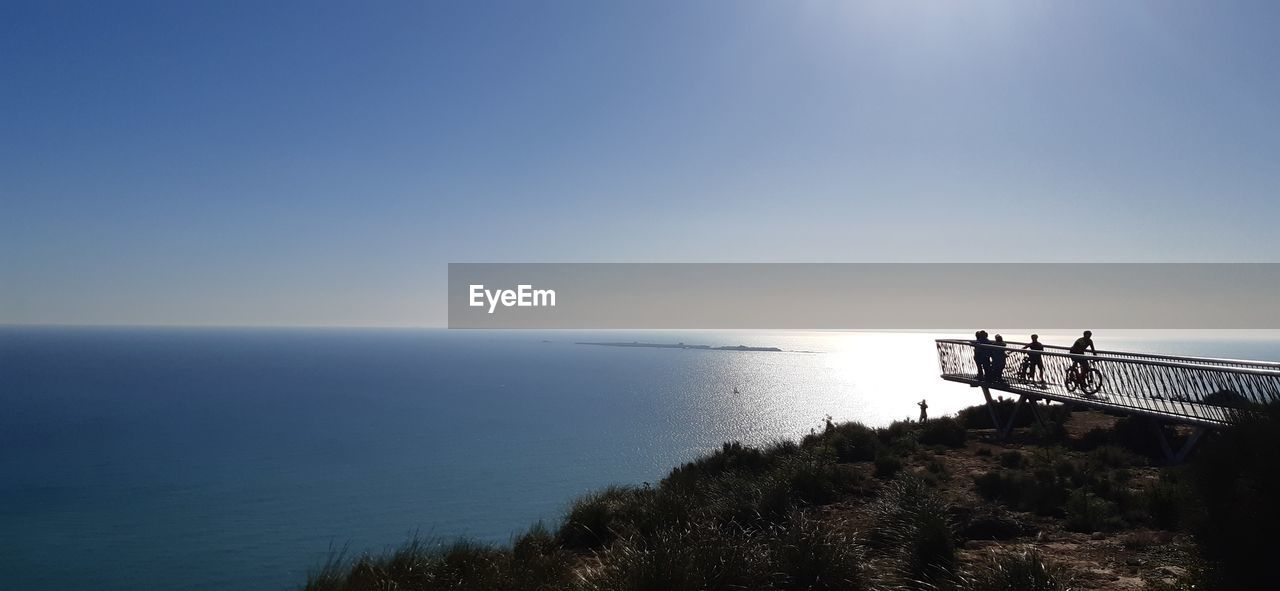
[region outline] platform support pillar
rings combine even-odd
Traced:
[[[1026,394],[1022,394],[1018,400],[1013,411],[1006,424],[999,429],[998,435],[1000,439],[1007,439],[1010,435],[1013,429],[1020,410],[1027,403],[1028,397]]]
[[[998,432],[1000,428],[1000,423],[994,401],[987,386],[983,384],[981,387],[986,403],[993,427]]]
[[[1158,421],[1152,420],[1149,423],[1153,432],[1157,439],[1167,462],[1171,465],[1179,464],[1185,461],[1188,456],[1205,432],[1207,430],[1202,426],[1197,426],[1191,435],[1187,439],[1179,449],[1175,452],[1166,437],[1162,426]]]

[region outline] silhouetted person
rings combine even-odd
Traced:
[[[1030,350],[1022,372],[1024,378],[1031,379],[1035,379],[1038,368],[1040,381],[1044,381],[1044,368],[1042,356],[1039,352],[1045,349],[1044,344],[1040,342],[1037,334],[1031,334],[1031,342],[1021,347],[1025,350]]]
[[[1086,330],[1081,337],[1076,340],[1068,352],[1074,355],[1084,355],[1086,350],[1090,351],[1096,356],[1096,350],[1093,342],[1091,338],[1093,332]],[[1080,382],[1084,383],[1085,376],[1090,367],[1090,363],[1087,359],[1075,358],[1073,360],[1072,367],[1078,367],[1079,372],[1078,374]]]
[[[920,408],[920,413],[919,422],[923,423],[927,421],[927,407],[928,409],[927,400],[923,399],[917,404]]]
[[[990,356],[990,348],[982,346],[990,344],[986,330],[980,330],[975,333],[974,348],[974,356],[977,369],[977,377],[979,381],[987,381],[988,377],[991,357]]]
[[[1007,352],[1002,349],[1007,346],[1004,341],[1002,335],[997,334],[993,344],[1001,349],[991,349],[991,358],[989,370],[993,380],[998,381],[1003,381],[1003,374],[1007,361]]]

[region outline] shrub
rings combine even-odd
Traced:
[[[950,517],[951,507],[937,492],[918,479],[907,478],[893,481],[886,485],[879,500],[871,505],[870,510],[876,524],[874,541],[882,547],[895,549],[906,580],[932,581],[954,568],[956,551],[953,525]]]
[[[919,445],[918,439],[920,431],[920,424],[910,421],[895,421],[885,428],[877,430],[877,435],[883,447],[887,448],[892,454],[905,455],[915,452]]]
[[[1144,463],[1141,458],[1137,456],[1132,452],[1123,448],[1113,445],[1105,445],[1092,450],[1088,455],[1089,461],[1096,466],[1106,468],[1122,468],[1140,465]]]
[[[859,541],[843,533],[844,529],[837,524],[821,523],[798,513],[793,514],[788,524],[770,531],[772,569],[778,576],[777,587],[781,589],[810,591],[839,590],[855,591],[868,588],[864,567],[864,549]]]
[[[578,588],[583,591],[698,591],[708,589],[761,588],[771,579],[767,548],[758,537],[736,525],[718,526],[704,521],[660,530],[650,537],[631,536],[622,538],[596,554],[597,565],[581,573]]]
[[[1037,422],[1032,423],[1030,427],[1033,438],[1037,441],[1044,443],[1056,443],[1065,441],[1067,438],[1067,434],[1064,423],[1050,419],[1046,419],[1043,423]]]
[[[554,535],[540,522],[513,540],[510,555],[512,589],[517,591],[562,588],[567,585],[577,558],[558,544]]]
[[[995,471],[990,471],[975,477],[975,485],[980,496],[989,501],[993,501],[998,499],[1003,495],[1005,488],[1005,476],[1001,472]]]
[[[1144,500],[1151,523],[1158,527],[1169,530],[1173,530],[1179,527],[1184,521],[1184,514],[1191,503],[1189,493],[1183,485],[1162,480],[1144,492]]]
[[[557,533],[558,542],[569,548],[586,549],[603,547],[613,541],[634,515],[642,511],[641,506],[655,493],[651,490],[613,486],[600,491],[583,496],[573,503]]]
[[[957,419],[968,429],[989,429],[998,428],[992,422],[989,408],[984,404],[970,407],[963,409],[957,413]],[[1070,417],[1071,410],[1065,405],[1048,405],[1040,404],[1039,409],[1042,417],[1047,421],[1061,425]],[[997,416],[1002,428],[1014,411],[1017,401],[1012,399],[999,399],[993,402]],[[1014,423],[1014,427],[1027,427],[1036,423],[1035,416],[1030,409],[1025,408],[1020,410]]]
[[[881,447],[876,431],[860,423],[853,422],[836,426],[830,425],[824,433],[826,442],[835,452],[839,462],[872,461]]]
[[[429,590],[444,589],[460,591],[503,589],[515,591],[536,591],[566,587],[570,584],[574,559],[569,553],[555,547],[549,532],[536,525],[530,532],[521,537],[510,550],[464,540],[444,545],[426,543],[416,538],[384,556],[364,556],[348,567],[339,555],[331,558],[320,572],[310,576],[304,588],[309,591],[371,591],[400,588]]]
[[[994,556],[986,563],[968,575],[960,577],[956,588],[961,591],[1065,591],[1069,589],[1069,583],[1059,569],[1048,566],[1035,551],[1019,553],[1010,553]]]
[[[1085,491],[1074,491],[1067,500],[1066,507],[1066,521],[1065,525],[1068,530],[1086,533],[1102,531],[1113,531],[1120,528],[1123,524],[1117,514],[1116,505],[1110,501]]]
[[[820,505],[833,502],[841,491],[847,488],[851,481],[850,473],[836,464],[833,458],[820,453],[814,453],[790,459],[782,465],[781,473],[786,480],[794,500],[801,503],[813,505]]]
[[[595,565],[581,570],[578,591],[700,591],[706,589],[754,589],[859,591],[868,587],[863,568],[863,550],[860,543],[830,525],[816,522],[799,513],[792,513],[782,524],[760,529],[745,528],[733,523],[718,525],[704,521],[661,530],[649,537],[624,537],[595,555]]]
[[[1106,445],[1111,445],[1114,439],[1111,429],[1095,427],[1087,432],[1073,443],[1073,447],[1078,450],[1087,451]]]
[[[975,478],[975,485],[980,495],[987,500],[998,501],[1011,508],[1047,516],[1060,514],[1068,496],[1068,483],[1058,478],[1051,470],[1041,468],[1030,473],[1001,470],[988,472]]]
[[[1280,406],[1271,405],[1263,412],[1206,441],[1188,468],[1194,492],[1202,502],[1205,518],[1194,530],[1206,557],[1216,563],[1209,576],[1221,589],[1274,587],[1274,561],[1277,533],[1280,529],[1280,508],[1276,501],[1280,494],[1280,421]]]
[[[509,573],[504,572],[505,562],[509,555],[501,550],[488,545],[465,541],[459,541],[444,548],[442,555],[432,564],[428,564],[425,570],[432,571],[436,580],[449,582],[451,587],[461,589],[493,589],[505,585],[510,579]],[[402,578],[415,576],[415,567],[396,568],[398,561],[393,559],[391,571],[403,573]]]
[[[1150,459],[1163,462],[1164,453],[1150,419],[1137,416],[1127,416],[1117,420],[1111,430],[1111,444],[1119,446]],[[1161,426],[1157,428],[1175,449],[1178,444],[1176,434],[1169,426]]]
[[[919,443],[927,445],[939,444],[954,448],[961,447],[965,444],[967,433],[965,426],[957,419],[949,417],[943,417],[925,422],[921,427],[918,438]]]
[[[1031,529],[1007,512],[997,508],[984,508],[975,513],[970,514],[964,521],[960,534],[964,539],[983,540],[1006,540],[1015,538],[1030,532]]]
[[[665,480],[674,485],[695,481],[702,478],[717,476],[729,472],[759,473],[770,467],[774,458],[759,448],[744,445],[739,442],[725,442],[720,449],[711,454],[686,463],[672,470]]]
[[[764,451],[763,462],[750,469],[711,470],[694,477],[696,461],[681,468],[681,472],[664,479],[652,496],[642,495],[635,505],[638,509],[624,514],[630,528],[643,533],[652,532],[659,528],[696,519],[709,519],[718,523],[735,522],[745,524],[779,522],[795,507],[826,504],[836,500],[855,484],[858,473],[837,464],[834,450],[824,446],[804,448],[776,445]],[[619,529],[616,520],[612,528]]]
[[[998,462],[1002,467],[1014,469],[1021,467],[1023,464],[1023,455],[1019,452],[1015,450],[1012,450],[1001,453],[998,457]]]
[[[890,452],[882,451],[875,459],[874,465],[875,467],[874,474],[876,478],[885,479],[890,479],[897,475],[903,468],[903,464],[900,458]]]

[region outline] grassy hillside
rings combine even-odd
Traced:
[[[1054,406],[1046,425],[1025,423],[1010,441],[993,441],[988,410],[978,407],[926,423],[900,422],[881,429],[831,422],[797,442],[780,442],[761,448],[726,442],[720,450],[676,468],[656,486],[615,486],[580,497],[555,527],[536,525],[501,547],[464,541],[433,543],[416,540],[388,554],[347,560],[337,556],[305,582],[310,591],[435,590],[542,590],[609,591],[756,590],[1235,589],[1269,583],[1269,559],[1275,555],[1280,434],[1274,416],[1209,438],[1188,467],[1161,468],[1149,424]]]

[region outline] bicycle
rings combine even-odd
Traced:
[[[1028,355],[1021,360],[1017,374],[1018,380],[1029,383],[1042,385],[1045,384],[1043,364]],[[1039,368],[1039,379],[1033,379],[1037,372],[1035,368]]]
[[[1064,384],[1069,392],[1075,392],[1078,387],[1084,395],[1091,396],[1097,393],[1100,389],[1103,383],[1103,375],[1097,368],[1091,367],[1081,375],[1080,369],[1080,365],[1074,363],[1066,372]]]

